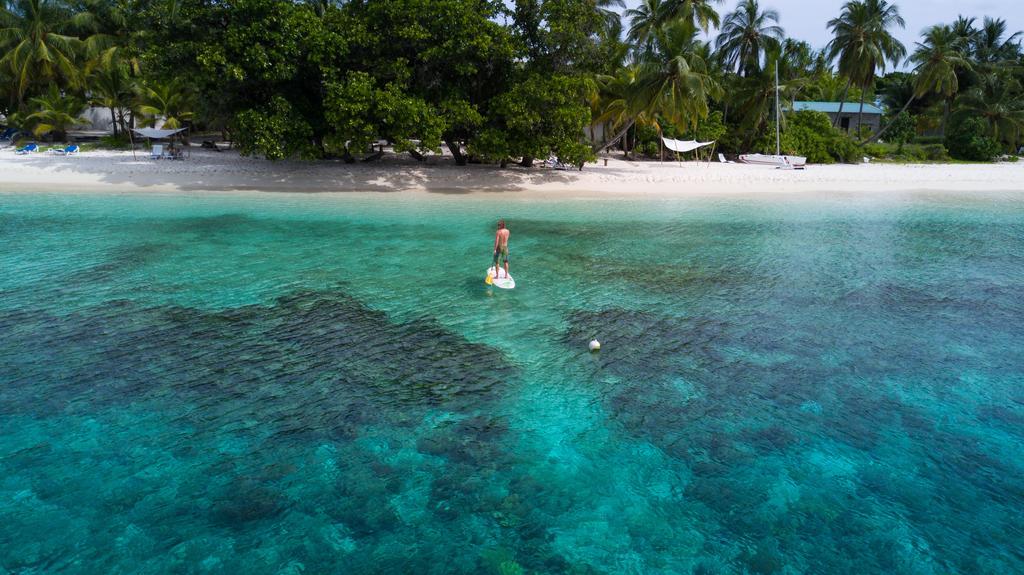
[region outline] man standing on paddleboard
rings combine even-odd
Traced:
[[[498,222],[494,246],[493,262],[492,264],[495,270],[495,277],[499,277],[498,270],[498,262],[502,256],[504,260],[504,267],[505,277],[509,277],[509,258],[508,243],[510,232],[505,226],[505,221],[502,219]]]

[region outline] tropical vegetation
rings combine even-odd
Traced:
[[[629,9],[618,0],[0,0],[0,115],[29,137],[63,140],[91,106],[116,141],[140,126],[188,127],[195,131],[219,132],[242,152],[272,159],[337,157],[349,162],[379,158],[381,141],[420,160],[445,148],[459,165],[474,162],[529,166],[552,155],[580,166],[608,148],[628,156],[667,158],[661,137],[714,139],[717,150],[728,154],[775,149],[775,96],[788,111],[796,100],[838,101],[861,119],[866,104],[880,104],[886,111],[881,131],[845,133],[832,118],[816,112],[789,112],[781,117],[783,152],[804,154],[814,162],[853,161],[865,155],[946,157],[982,160],[1017,151],[1024,143],[1024,56],[1021,33],[1009,30],[1004,19],[966,16],[928,27],[911,47],[902,45],[896,33],[907,24],[891,0],[848,0],[827,23],[832,39],[819,49],[785,34],[785,17],[763,0],[741,0],[727,12],[710,0],[642,0]]]

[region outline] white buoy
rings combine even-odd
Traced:
[[[601,350],[600,349],[601,345],[599,341],[595,339],[594,339],[589,342],[589,350],[592,352]]]

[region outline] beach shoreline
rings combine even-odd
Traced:
[[[585,166],[584,171],[560,171],[547,168],[498,167],[493,165],[455,166],[448,156],[434,156],[423,162],[392,154],[373,164],[346,164],[340,161],[297,162],[291,161],[274,162],[242,156],[233,151],[193,150],[190,158],[182,161],[150,160],[144,151],[90,151],[69,158],[42,153],[18,157],[10,149],[0,151],[0,193],[71,192],[131,193],[220,193],[283,192],[316,194],[333,193],[431,193],[457,195],[502,193],[514,197],[680,197],[772,193],[845,192],[888,193],[931,191],[976,192],[1024,192],[1024,162],[996,164],[893,164],[813,165],[802,171],[777,170],[771,167],[700,162],[623,161],[620,156],[608,156]]]

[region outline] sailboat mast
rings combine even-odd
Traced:
[[[778,63],[776,61],[775,72],[775,105],[776,127],[776,155],[780,155],[780,118],[779,95]]]

